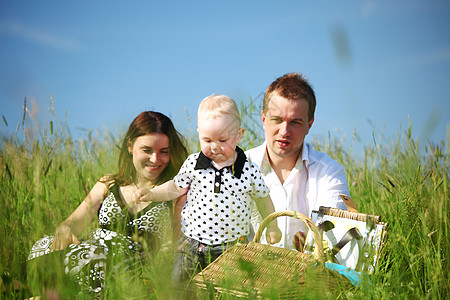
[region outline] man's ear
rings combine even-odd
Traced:
[[[307,135],[309,132],[309,131],[311,128],[314,122],[314,118],[313,118],[309,121],[308,122],[308,130]]]
[[[266,122],[268,122],[267,117],[268,119],[267,114],[266,112],[266,115],[262,109],[261,112],[261,117],[263,129],[265,132],[266,126]]]
[[[261,119],[263,124],[264,124],[266,117],[263,110],[261,110]]]

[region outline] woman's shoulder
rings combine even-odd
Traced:
[[[110,174],[106,174],[99,178],[93,188],[92,191],[96,190],[97,192],[102,194],[105,196],[107,193],[112,191],[118,188],[118,186],[114,178],[114,175]]]
[[[114,184],[115,184],[114,174],[108,174],[101,176],[98,180],[98,182],[102,183],[108,186]]]

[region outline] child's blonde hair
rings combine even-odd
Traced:
[[[213,94],[203,99],[199,106],[197,116],[198,121],[200,117],[205,118],[216,118],[220,116],[228,114],[232,116],[235,120],[237,129],[239,129],[241,125],[241,120],[238,107],[234,100],[227,96],[223,95],[219,95]]]

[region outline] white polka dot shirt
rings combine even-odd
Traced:
[[[204,244],[215,245],[233,241],[242,236],[248,235],[251,213],[251,201],[268,196],[269,191],[263,180],[258,167],[249,161],[242,150],[237,146],[237,158],[234,165],[234,174],[231,166],[217,170],[212,164],[211,160],[201,152],[190,155],[183,164],[179,172],[174,179],[175,184],[181,188],[189,188],[187,201],[182,210],[181,216],[182,232],[187,236]]]

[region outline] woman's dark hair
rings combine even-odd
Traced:
[[[110,176],[106,181],[110,184],[115,183],[122,186],[131,184],[136,181],[136,170],[133,164],[132,156],[128,150],[129,143],[133,144],[138,137],[154,133],[165,134],[169,140],[169,152],[170,160],[168,165],[158,178],[156,184],[160,184],[172,179],[176,175],[187,156],[187,150],[185,146],[185,139],[175,128],[172,122],[168,117],[161,113],[152,111],[144,111],[137,116],[131,123],[123,140],[120,149],[118,165],[118,173]]]

